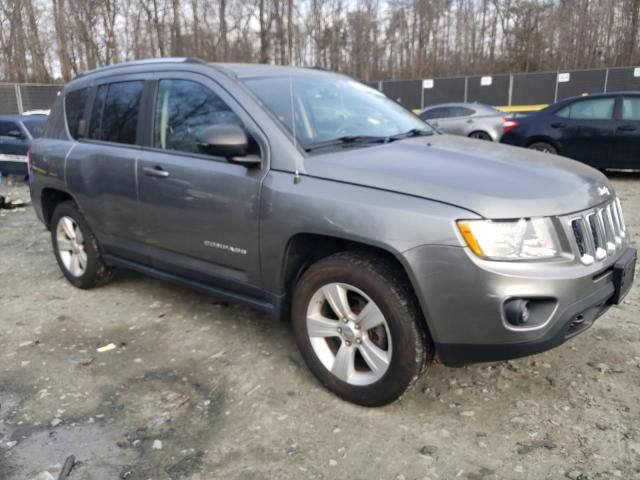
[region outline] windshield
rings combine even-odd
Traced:
[[[43,129],[46,118],[44,115],[40,118],[34,118],[26,120],[22,120],[24,125],[30,133],[33,138],[39,138],[43,133]]]
[[[378,91],[350,79],[336,75],[323,77],[271,77],[251,78],[244,80],[246,85],[289,131],[293,133],[292,110],[295,111],[295,133],[297,140],[305,149],[310,150],[319,145],[325,146],[334,145],[333,141],[343,139],[360,139],[381,140],[411,132],[431,132],[430,127],[417,117],[386,97]],[[360,141],[348,143],[352,145],[364,145],[368,142]],[[293,95],[290,94],[292,85]]]

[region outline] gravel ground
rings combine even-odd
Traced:
[[[51,251],[49,236],[30,207],[0,213],[0,479],[56,479],[67,456],[75,455],[76,462],[69,479],[373,479],[640,479],[640,286],[631,291],[624,305],[610,309],[590,330],[555,350],[524,359],[454,369],[431,365],[412,392],[388,408],[366,409],[343,402],[320,387],[303,364],[287,324],[276,322],[254,311],[135,274],[120,272],[111,284],[89,292],[75,289],[63,279]],[[618,174],[611,178],[621,197],[629,228],[640,233],[640,175]],[[28,198],[26,186],[0,188],[0,194]],[[116,347],[100,354],[97,349],[110,343]]]

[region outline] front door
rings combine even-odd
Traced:
[[[620,120],[617,121],[615,146],[614,146],[611,167],[635,169],[640,168],[640,95],[625,95],[622,99],[622,106],[620,116]]]
[[[557,140],[561,155],[583,162],[598,168],[603,168],[607,166],[615,138],[615,122],[613,117],[615,102],[615,96],[579,99],[559,110],[551,120],[550,127],[554,132],[553,137]]]
[[[245,126],[250,120],[229,95],[208,78],[195,74],[175,74],[168,78],[159,78],[151,119],[150,145],[142,154],[137,167],[138,190],[143,236],[142,240],[147,246],[154,268],[221,288],[240,289],[260,286],[259,255],[259,193],[266,166],[249,167],[233,163],[224,158],[207,155],[199,150],[196,138],[201,129],[217,124],[237,124]],[[261,154],[258,144],[254,141],[250,143],[250,153]]]

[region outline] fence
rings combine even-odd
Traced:
[[[26,84],[0,84],[0,114],[20,114],[27,111],[34,110],[47,110],[51,108],[62,86],[58,85]]]
[[[447,102],[478,102],[496,106],[507,111],[531,111],[571,96],[604,92],[640,90],[640,67],[617,67],[617,68],[512,74],[463,76],[422,79],[366,82],[371,86],[380,90],[409,109],[420,109],[433,104]]]
[[[462,76],[422,79],[367,82],[367,84],[380,90],[409,109],[420,109],[433,104],[445,102],[478,102],[497,106],[504,110],[518,112],[535,110],[567,97],[591,93],[621,91],[640,90],[640,67],[620,67],[616,68],[511,74]],[[14,114],[36,109],[50,109],[61,87],[59,85],[15,84],[0,84],[0,114]]]

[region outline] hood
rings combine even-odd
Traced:
[[[306,173],[312,176],[397,192],[455,205],[491,219],[561,215],[580,211],[601,203],[611,196],[613,191],[604,175],[584,164],[561,157],[521,148],[449,135],[435,135],[407,139],[386,144],[356,148],[347,147],[338,151],[310,156],[305,161]]]

